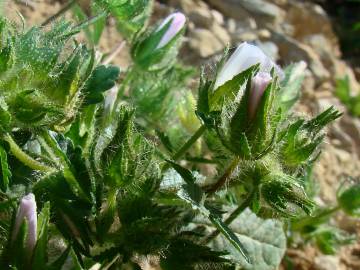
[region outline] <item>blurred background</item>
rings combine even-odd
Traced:
[[[222,53],[225,46],[229,43],[231,48],[244,41],[256,44],[282,66],[304,60],[307,65],[300,104],[296,107],[297,113],[314,115],[332,105],[344,112],[344,116],[329,128],[328,135],[322,154],[314,170],[318,193],[317,201],[319,205],[332,205],[336,200],[336,192],[341,183],[350,179],[360,179],[360,0],[319,0],[315,1],[287,0],[159,0],[154,2],[153,22],[177,9],[185,13],[189,20],[183,48],[179,58],[187,64],[211,66]],[[360,269],[360,241],[343,247],[334,255],[324,255],[312,245],[288,248],[282,269],[319,270],[351,269],[356,270]],[[80,9],[85,13],[90,10],[89,0],[70,1],[66,0],[29,0],[7,1],[1,0],[1,14],[21,24],[20,13],[25,18],[26,26],[43,23],[48,18],[63,8]],[[111,61],[125,69],[129,62],[128,49],[116,29],[115,21],[109,18],[98,48],[105,53],[110,53],[121,47],[121,52]],[[350,233],[360,235],[360,221],[340,214],[331,222]],[[66,13],[66,17],[75,20],[80,18],[75,11]]]

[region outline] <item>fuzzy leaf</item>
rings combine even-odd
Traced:
[[[95,68],[91,76],[87,82],[84,91],[86,97],[85,99],[87,104],[92,104],[101,102],[104,99],[103,94],[104,91],[108,90],[114,86],[116,81],[119,76],[120,70],[117,66],[108,66],[100,65]]]
[[[249,261],[247,254],[247,251],[234,233],[230,230],[226,224],[222,222],[221,218],[216,215],[208,210],[204,205],[205,196],[201,189],[195,182],[195,178],[191,172],[175,163],[170,161],[168,161],[172,166],[182,177],[186,183],[183,187],[183,190],[178,192],[178,196],[188,202],[193,208],[197,210],[203,215],[208,218],[211,222],[224,236],[231,244],[242,256],[247,261]]]
[[[230,270],[235,269],[233,265],[230,264],[228,260],[223,257],[224,253],[211,250],[210,248],[198,245],[187,240],[178,240],[171,243],[164,256],[162,256],[160,263],[161,269],[166,270],[186,270],[201,269],[224,270]]]
[[[247,208],[230,226],[230,227],[249,253],[249,258],[251,263],[247,262],[242,256],[238,256],[237,251],[225,240],[223,236],[218,236],[215,240],[213,246],[215,250],[226,250],[230,252],[229,257],[240,265],[241,269],[252,270],[270,270],[277,269],[286,250],[286,237],[283,230],[281,222],[272,219],[264,220],[258,217]]]

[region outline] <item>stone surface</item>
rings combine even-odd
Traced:
[[[266,1],[260,0],[209,0],[209,4],[210,3],[221,11],[225,15],[236,19],[241,20],[247,15],[251,14],[257,17],[259,21],[266,22],[272,22],[281,21],[285,14],[283,10],[279,7],[273,4]]]
[[[323,255],[315,258],[314,264],[314,268],[317,270],[334,270],[339,269],[339,258],[338,258],[334,256],[327,255]]]
[[[306,62],[314,75],[318,83],[330,78],[330,74],[328,71],[323,65],[319,57],[314,50],[310,47],[290,37],[284,35],[280,33],[273,33],[273,39],[277,44],[279,48],[279,52],[280,56],[285,62],[285,64],[289,64],[294,61],[300,61],[302,60]]]
[[[223,42],[218,39],[213,32],[207,29],[201,28],[196,28],[191,32],[189,37],[190,39],[189,44],[190,48],[191,48],[197,52],[199,56],[205,58],[210,56],[220,51],[224,48],[224,46]]]

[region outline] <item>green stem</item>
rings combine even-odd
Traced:
[[[50,162],[54,163],[58,166],[60,166],[59,159],[55,154],[51,148],[46,142],[43,137],[39,136],[38,137],[37,139],[41,146],[45,152],[49,157],[47,157]]]
[[[219,190],[226,182],[229,178],[237,166],[240,160],[240,158],[238,157],[236,157],[229,166],[224,173],[214,184],[207,188],[206,189],[206,193],[208,194],[212,194]]]
[[[9,143],[11,153],[20,161],[31,169],[47,172],[53,172],[54,168],[47,166],[34,159],[22,150],[17,144],[14,140],[9,134],[5,134],[3,138],[5,141]]]
[[[55,20],[71,8],[76,2],[75,0],[71,0],[62,8],[56,13],[45,20],[41,25],[41,26],[45,26],[51,22]]]
[[[60,148],[56,141],[54,139],[49,133],[48,131],[44,130],[42,131],[41,132],[41,136],[53,152],[57,158],[61,160],[62,161],[64,166],[68,166],[70,163],[66,156]]]
[[[185,154],[188,149],[200,138],[206,129],[207,128],[203,125],[202,124],[199,128],[185,144],[172,156],[172,160],[176,161],[177,160],[184,154]]]
[[[102,19],[108,15],[108,12],[106,11],[104,11],[94,16],[89,18],[89,19],[85,21],[80,23],[72,28],[70,31],[70,32],[63,34],[66,36],[74,34],[79,32],[90,25],[96,23],[98,20]]]
[[[203,124],[199,128],[188,140],[172,157],[171,159],[174,161],[178,160],[181,156],[185,154],[188,150],[202,135],[205,132],[206,128]],[[168,163],[164,165],[163,170],[163,171],[167,169],[170,165]]]
[[[230,215],[224,222],[226,225],[230,225],[245,209],[249,206],[252,200],[255,193],[255,191],[252,191],[249,195]],[[204,243],[208,243],[212,240],[217,236],[218,236],[220,232],[219,230],[215,230],[215,231],[206,238],[205,237]]]

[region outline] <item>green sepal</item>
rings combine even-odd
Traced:
[[[49,236],[48,234],[50,214],[50,203],[46,202],[38,216],[38,220],[37,227],[38,225],[37,237],[36,248],[35,246],[34,253],[32,259],[32,269],[45,269],[48,261],[48,249],[47,251],[48,245]]]
[[[210,111],[215,111],[221,109],[225,101],[229,100],[233,100],[238,94],[244,84],[253,76],[258,72],[259,68],[259,64],[256,64],[242,72],[233,77],[233,78],[217,88],[218,89],[214,89],[210,92],[209,101],[209,105]]]
[[[289,176],[283,175],[276,175],[270,174],[263,179],[261,184],[260,189],[261,198],[273,209],[280,214],[286,217],[293,217],[297,215],[297,211],[296,207],[303,210],[307,215],[311,214],[315,204],[308,198],[302,186],[296,180]]]
[[[252,133],[256,136],[259,141],[264,142],[269,141],[269,136],[272,136],[269,133],[271,126],[275,123],[272,123],[273,117],[275,113],[273,107],[273,103],[275,96],[275,92],[278,88],[277,83],[277,78],[275,77],[272,81],[266,88],[262,96],[256,112],[255,117],[252,123]],[[274,75],[272,73],[272,78]]]

